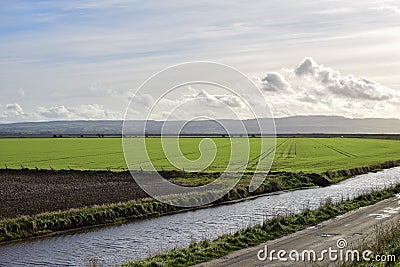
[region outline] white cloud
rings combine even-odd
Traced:
[[[287,70],[281,74],[281,80],[286,82],[284,88],[291,88],[291,90],[283,90],[278,86],[265,90],[266,83],[260,78],[259,85],[264,91],[274,115],[278,117],[297,115],[335,115],[351,117],[399,117],[400,111],[400,92],[382,85],[370,79],[363,77],[356,77],[353,75],[343,75],[338,71],[317,63],[313,58],[309,57],[300,62],[293,70]]]
[[[70,107],[60,106],[47,108],[39,106],[34,110],[34,115],[40,118],[48,120],[92,120],[121,119],[122,115],[119,113],[106,110],[103,106],[96,104],[91,104],[87,105],[81,105],[77,107]]]
[[[374,100],[380,101],[383,100],[387,100],[393,98],[395,94],[394,90],[385,87],[376,82],[364,77],[354,77],[352,74],[343,76],[340,72],[324,66],[315,62],[312,58],[308,57],[303,60],[294,70],[294,72],[297,76],[308,78],[311,82],[315,82],[316,85],[325,89],[336,95],[350,98]]]
[[[24,115],[24,112],[21,106],[17,103],[12,103],[14,104],[9,104],[5,105],[5,112],[4,110],[3,115],[8,116],[17,116]]]
[[[40,116],[50,119],[57,119],[64,118],[69,119],[69,118],[71,114],[69,110],[64,106],[54,107],[47,108],[39,106],[39,107],[36,108],[35,112]]]
[[[261,88],[266,91],[280,92],[283,91],[288,90],[290,89],[290,85],[285,79],[282,75],[276,72],[269,72],[259,81],[261,84]]]
[[[228,93],[224,94],[222,90],[213,88],[203,89],[195,89],[190,86],[184,87],[179,90],[163,96],[159,99],[155,101],[155,96],[151,96],[147,94],[136,95],[131,103],[126,115],[128,119],[144,119],[148,118],[152,120],[183,120],[208,117],[213,118],[231,118],[242,117],[242,114],[249,115],[249,108],[245,105],[248,101],[236,95]]]
[[[195,100],[199,101],[205,105],[207,106],[214,107],[223,107],[227,106],[233,108],[243,108],[246,106],[245,105],[244,101],[237,96],[235,95],[230,95],[226,94],[220,95],[214,94],[210,94],[203,90],[197,94],[187,97],[186,100]]]
[[[3,105],[5,106],[0,105],[0,119],[7,122],[20,121],[26,118],[27,116],[24,111],[22,107],[17,103],[10,103],[10,104]]]

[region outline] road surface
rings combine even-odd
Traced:
[[[386,227],[400,222],[400,196],[396,196],[373,205],[358,209],[324,222],[318,225],[278,239],[272,240],[260,245],[234,252],[223,257],[204,263],[196,265],[198,267],[213,267],[276,266],[336,266],[339,261],[334,261],[335,256],[340,257],[341,250],[343,255],[356,248],[361,244],[369,243],[373,239],[379,227]],[[302,253],[306,250],[312,250],[316,252],[316,258],[311,254],[311,261],[308,260],[309,254],[304,254],[307,261],[302,261]],[[280,258],[287,258],[287,261],[279,260],[277,254],[278,250],[284,250],[287,254],[282,254]],[[323,255],[325,261],[318,261],[323,250],[327,250]],[[289,252],[292,259],[299,257],[300,261],[289,259]],[[268,257],[265,257],[265,249],[267,245]],[[329,257],[329,248],[332,248],[332,253]],[[360,258],[361,260],[363,251],[359,251]],[[270,258],[272,250],[276,251]],[[347,259],[351,260],[351,253]],[[345,261],[347,256],[342,256]]]

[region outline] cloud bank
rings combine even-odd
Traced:
[[[340,72],[316,63],[312,58],[308,57],[301,62],[294,70],[294,72],[297,76],[305,78],[309,80],[318,86],[323,90],[326,90],[335,95],[351,99],[382,100],[387,100],[394,97],[395,93],[394,91],[379,84],[367,78],[363,77],[358,78],[351,75],[342,76]]]
[[[259,87],[264,90],[275,116],[306,115],[311,114],[338,115],[350,117],[399,117],[400,111],[400,92],[382,85],[379,83],[365,77],[356,77],[350,74],[345,75],[336,70],[318,63],[312,57],[308,57],[301,61],[294,69],[285,70],[280,73],[271,72],[259,78]]]
[[[25,120],[28,115],[26,114],[25,113],[22,107],[17,103],[9,103],[11,104],[1,105],[0,103],[0,121],[6,121],[4,122],[15,121]]]
[[[223,107],[225,106],[233,108],[243,108],[244,106],[244,102],[238,97],[234,95],[224,94],[225,95],[211,94],[204,90],[201,90],[199,93],[191,96],[186,97],[187,102],[188,101],[194,100],[196,101],[200,101],[203,105],[211,107]]]
[[[112,112],[106,109],[102,105],[94,104],[82,105],[74,107],[58,106],[50,107],[48,108],[40,106],[36,107],[34,111],[30,113],[25,113],[23,109],[19,103],[13,103],[2,106],[0,104],[0,121],[5,122],[38,121],[57,120],[116,120],[122,119],[122,114],[116,112]]]

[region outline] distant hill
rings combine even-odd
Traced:
[[[400,133],[400,119],[382,119],[378,118],[352,119],[336,116],[292,116],[294,117],[279,118],[275,119],[276,128],[278,134],[309,134],[313,133],[332,134],[358,134],[362,133],[379,134]],[[0,124],[0,136],[50,136],[55,134],[74,135],[94,135],[98,134],[111,135],[121,135],[123,121],[115,121],[108,120],[104,121],[62,121],[40,122],[29,122],[6,124]],[[175,121],[166,123],[165,133],[174,133],[183,126],[182,133],[187,134],[225,134],[225,130],[217,123],[213,121],[203,120],[205,121],[193,121],[186,124],[182,121]],[[242,121],[234,120],[222,120],[223,124],[229,125],[229,129],[239,129],[242,122],[250,134],[257,134],[259,132],[256,120],[246,120]],[[160,134],[163,125],[163,121],[148,121],[146,127],[146,133],[151,134]],[[130,133],[140,132],[144,125],[145,121],[129,121],[129,125]],[[271,123],[271,119],[264,118],[259,120],[262,125],[267,125]]]
[[[359,133],[385,133],[387,134],[392,133],[396,134],[400,133],[400,119],[394,119],[369,118],[361,119],[352,119],[336,116],[292,116],[294,117],[281,118],[276,120],[277,132],[282,133]]]

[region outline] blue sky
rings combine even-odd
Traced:
[[[231,65],[258,82],[275,116],[287,116],[299,114],[311,114],[342,115],[350,117],[399,117],[400,63],[400,1],[312,1],[292,1],[288,0],[256,1],[114,1],[107,0],[87,1],[0,1],[0,122],[64,119],[117,119],[122,117],[131,95],[144,80],[154,73],[171,65],[194,60],[209,60]],[[309,56],[312,60],[311,69],[304,75],[296,75],[295,71]],[[189,98],[214,94],[200,94],[205,89],[196,87],[183,96]],[[321,78],[325,73],[332,78],[328,81]]]

